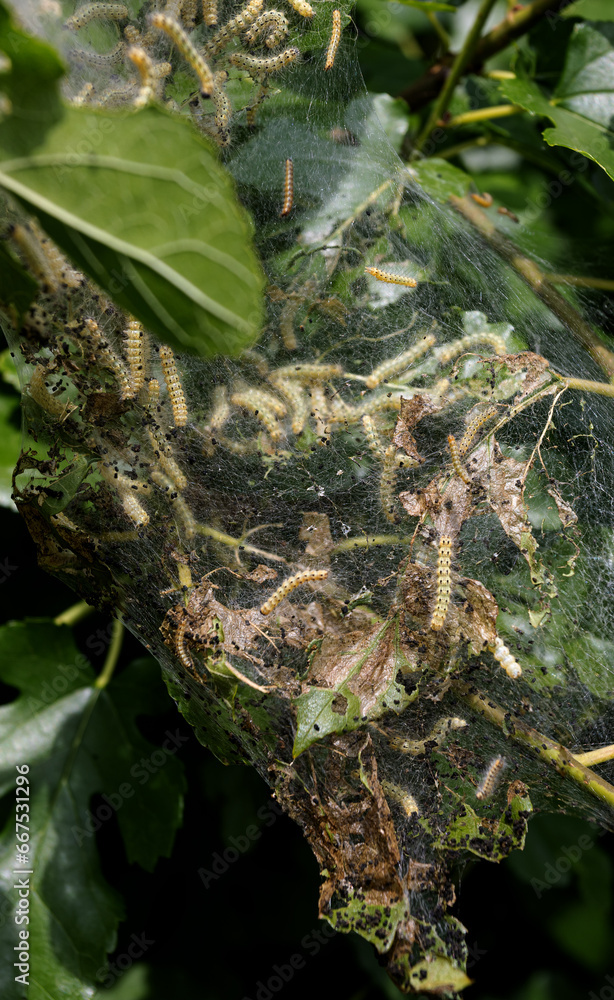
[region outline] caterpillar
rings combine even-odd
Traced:
[[[53,293],[57,292],[60,283],[56,268],[52,267],[40,237],[31,227],[20,224],[15,224],[9,230],[9,236],[21,253],[29,270],[44,286],[44,290]]]
[[[332,13],[332,30],[326,56],[325,71],[332,69],[335,59],[341,36],[341,13],[339,9],[334,9]]]
[[[405,753],[416,756],[425,754],[436,746],[440,746],[445,740],[450,731],[461,729],[467,726],[466,720],[458,717],[447,717],[439,720],[428,735],[423,740],[404,740],[398,737],[393,737],[389,742],[391,747]]]
[[[62,417],[66,410],[66,404],[62,402],[50,392],[45,380],[46,370],[43,365],[38,364],[30,378],[29,389],[30,395],[46,412],[55,417]]]
[[[112,463],[102,461],[98,463],[98,468],[101,474],[106,481],[117,488],[122,497],[134,493],[140,493],[149,494],[151,490],[150,484],[138,479],[119,472],[117,467]]]
[[[120,40],[111,50],[101,53],[85,49],[72,49],[69,54],[70,61],[86,62],[93,66],[101,68],[107,68],[124,60],[126,46],[124,41]]]
[[[129,493],[121,493],[121,498],[122,506],[126,514],[134,524],[140,527],[146,526],[149,522],[149,516],[147,512],[133,495]]]
[[[187,478],[176,462],[170,449],[148,428],[147,434],[159,468],[179,491],[186,488],[187,484]]]
[[[230,131],[229,127],[232,114],[232,104],[224,89],[216,82],[211,95],[215,110],[214,121],[217,132],[217,137],[219,145],[224,147],[230,144]]]
[[[94,85],[90,82],[86,82],[76,95],[71,100],[72,105],[77,106],[82,106],[94,95]]]
[[[276,72],[282,69],[299,58],[300,52],[298,48],[291,47],[276,55],[268,57],[260,57],[238,52],[231,54],[230,61],[236,68],[251,71],[266,73],[271,73]]]
[[[437,569],[437,588],[435,609],[430,624],[431,629],[437,631],[442,628],[447,614],[451,593],[450,571],[451,565],[452,538],[447,535],[442,535],[439,542]]]
[[[232,393],[230,400],[231,404],[250,411],[260,422],[268,433],[273,441],[279,441],[282,436],[282,429],[277,418],[285,415],[287,411],[285,405],[270,394],[252,389]]]
[[[364,414],[361,419],[361,421],[365,435],[367,439],[368,446],[371,451],[379,455],[381,452],[381,444],[372,418],[369,414]]]
[[[455,473],[467,486],[470,482],[469,476],[463,467],[460,460],[456,441],[453,435],[449,434],[447,439],[450,452],[452,465]]]
[[[458,445],[458,453],[459,457],[463,457],[467,453],[472,442],[479,429],[492,417],[496,415],[498,411],[495,406],[488,406],[486,409],[478,413],[471,421],[468,425]]]
[[[386,448],[380,480],[380,500],[387,520],[392,523],[395,523],[396,519],[394,512],[395,497],[394,492],[397,469],[398,469],[396,446],[392,444]]]
[[[128,378],[130,383],[132,396],[136,395],[144,385],[146,336],[141,324],[135,320],[130,320],[127,327],[124,331],[124,349],[130,372]]]
[[[274,593],[274,594],[263,603],[260,609],[260,613],[265,616],[271,613],[291,591],[304,584],[310,581],[323,580],[328,577],[328,570],[305,570],[294,575],[286,579]]]
[[[268,87],[262,84],[253,102],[246,109],[246,123],[250,129],[255,127],[257,110],[268,96]],[[296,342],[294,346],[296,348]]]
[[[289,5],[301,16],[306,18],[310,18],[314,16],[314,11],[310,4],[304,0],[288,0]]]
[[[103,2],[85,5],[78,9],[64,24],[64,29],[77,30],[87,25],[93,20],[103,18],[115,20],[121,20],[128,19],[129,15],[126,5],[121,3],[101,3]]]
[[[288,33],[288,21],[284,14],[275,10],[267,10],[258,17],[250,28],[245,32],[244,39],[247,44],[254,44],[262,33],[267,33],[264,42],[267,47],[273,49]]]
[[[218,22],[218,4],[217,0],[202,0],[202,11],[203,21],[206,26],[211,27],[216,26]]]
[[[291,426],[293,435],[298,435],[303,431],[309,415],[309,408],[308,401],[303,388],[299,383],[289,379],[279,378],[272,376],[269,380],[278,391],[290,403],[292,419]]]
[[[177,492],[172,481],[159,469],[153,469],[151,472],[151,478],[156,485],[167,495],[172,505],[174,513],[182,524],[186,534],[189,538],[197,532],[197,523],[190,509],[184,499]]]
[[[283,217],[289,215],[292,209],[293,203],[294,188],[293,169],[293,160],[288,157],[285,161],[284,196],[283,205],[280,215]]]
[[[193,673],[193,666],[192,661],[187,651],[185,644],[185,634],[187,627],[187,618],[183,618],[177,627],[174,638],[175,650],[178,657],[187,670]]]
[[[366,267],[365,272],[376,278],[379,281],[411,287],[417,287],[417,282],[414,278],[397,275],[380,269],[376,267]]]
[[[173,353],[170,347],[162,345],[159,352],[161,365],[165,381],[171,402],[173,413],[174,423],[176,427],[184,426],[187,422],[188,412],[185,398],[181,382],[177,370]]]
[[[125,367],[104,339],[96,321],[91,318],[87,318],[84,323],[89,335],[86,339],[92,348],[97,360],[100,360],[104,367],[111,371],[119,384],[119,395],[121,400],[132,398],[132,387]]]
[[[372,389],[389,376],[394,375],[404,370],[429,350],[435,344],[435,338],[433,334],[428,334],[418,343],[411,348],[397,356],[384,362],[373,371],[367,378],[365,383],[368,388]]]
[[[300,298],[288,298],[282,308],[280,316],[280,332],[283,344],[286,350],[295,350],[297,347],[297,342],[294,330],[294,321],[301,304]]]
[[[138,108],[146,106],[153,97],[153,63],[150,57],[144,49],[140,47],[132,46],[127,50],[127,56],[134,64],[139,72],[140,80],[140,88],[137,96],[134,102],[134,106]]]
[[[419,814],[419,807],[414,797],[408,792],[404,790],[399,786],[386,780],[381,780],[381,787],[385,795],[397,803],[402,809],[406,817],[409,818],[413,815]]]
[[[445,364],[465,351],[475,345],[481,343],[490,345],[494,348],[496,355],[501,356],[507,354],[507,346],[503,337],[499,335],[485,331],[468,335],[450,343],[437,348],[433,351],[440,365]]]
[[[493,203],[493,198],[491,194],[486,192],[483,194],[478,194],[472,193],[471,198],[479,205],[486,208],[490,207]]]
[[[126,41],[131,45],[137,46],[141,40],[141,32],[135,26],[131,25],[127,25],[123,30],[123,34]]]
[[[481,800],[491,797],[495,790],[502,773],[506,765],[506,760],[502,757],[498,756],[491,761],[476,790],[476,797]]]
[[[327,365],[311,364],[307,363],[303,364],[299,364],[293,365],[289,365],[276,369],[274,373],[275,377],[288,378],[296,379],[300,381],[312,382],[325,381],[333,377],[343,375],[343,369],[340,365],[332,364]]]
[[[497,636],[494,646],[491,649],[493,657],[498,661],[508,676],[512,679],[516,679],[521,676],[522,671],[520,666],[508,649],[503,643],[500,637]]]
[[[181,7],[181,13],[183,22],[188,29],[193,29],[195,25],[197,17],[197,0],[183,0]]]
[[[205,45],[205,50],[209,55],[213,55],[223,49],[231,38],[248,28],[256,19],[261,12],[263,7],[263,0],[250,0],[246,7],[219,29]]]
[[[168,35],[173,41],[183,57],[189,63],[199,79],[201,95],[206,98],[210,96],[214,87],[214,79],[212,71],[204,58],[196,49],[181,25],[170,17],[162,13],[154,13],[148,18],[151,24]]]
[[[146,391],[147,394],[145,404],[147,408],[152,409],[158,404],[160,391],[159,381],[155,378],[150,378],[147,384]]]

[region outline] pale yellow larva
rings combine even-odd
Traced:
[[[231,404],[248,411],[263,425],[273,441],[279,441],[283,435],[283,430],[278,418],[286,415],[287,410],[284,404],[271,394],[253,389],[246,389],[232,394],[230,398]]]
[[[177,627],[174,638],[175,651],[179,659],[189,672],[193,674],[193,664],[185,644],[185,634],[187,627],[187,618],[183,618]]]
[[[407,818],[419,814],[419,808],[415,799],[411,794],[395,784],[386,780],[381,780],[381,786],[383,791],[386,796],[396,802],[402,809]]]
[[[131,46],[127,52],[127,57],[131,60],[138,70],[140,78],[140,88],[133,105],[138,108],[145,107],[150,101],[154,94],[153,62],[150,57],[144,49],[136,46]]]
[[[498,635],[492,648],[492,655],[500,664],[508,676],[512,679],[516,679],[522,675],[522,670],[520,666],[503,642]]]
[[[85,321],[85,328],[88,332],[90,344],[94,351],[97,360],[106,368],[112,372],[118,382],[120,399],[124,400],[132,398],[134,394],[127,370],[103,336],[96,321],[88,317]]]
[[[289,215],[293,207],[294,189],[294,179],[293,162],[292,158],[286,158],[285,163],[284,188],[283,205],[280,215],[283,217]]]
[[[209,55],[215,55],[225,47],[232,38],[248,28],[256,19],[261,12],[263,7],[263,0],[250,0],[246,7],[241,10],[235,17],[231,19],[225,24],[209,39],[205,45],[205,52]]]
[[[383,464],[380,479],[380,501],[387,520],[394,524],[396,520],[394,510],[396,497],[394,492],[398,467],[396,446],[391,444],[385,449]]]
[[[128,495],[136,493],[148,494],[152,491],[149,483],[139,479],[133,472],[134,478],[119,471],[117,466],[111,462],[98,462],[98,469],[105,480],[116,488],[122,497]]]
[[[301,299],[289,297],[283,305],[279,320],[280,326],[280,333],[284,347],[289,351],[296,350],[298,345],[294,328],[294,322],[298,311],[301,305]]]
[[[171,480],[173,485],[179,490],[185,489],[187,485],[187,477],[178,465],[173,456],[172,449],[148,428],[147,432],[149,439],[156,461],[158,468]]]
[[[306,18],[310,18],[314,16],[314,11],[310,4],[304,0],[287,0],[290,6],[301,16]]]
[[[162,13],[155,13],[148,17],[152,26],[166,33],[172,40],[185,60],[189,63],[199,79],[201,93],[203,97],[209,97],[213,91],[214,85],[213,72],[204,58],[196,49],[181,25],[170,17]]]
[[[417,740],[394,737],[388,741],[392,748],[415,756],[422,755],[443,744],[451,731],[462,729],[467,726],[467,721],[459,717],[447,717],[439,720],[428,735],[423,739]]]
[[[467,486],[470,482],[469,475],[463,466],[459,457],[457,445],[456,441],[453,435],[449,434],[447,439],[450,452],[452,465],[454,472]]]
[[[321,382],[343,374],[343,370],[342,366],[335,364],[323,364],[297,363],[298,364],[284,366],[275,370],[274,375],[277,377],[294,379],[303,382]]]
[[[502,773],[506,765],[504,757],[498,756],[491,761],[476,790],[476,798],[482,800],[491,797],[495,790]]]
[[[279,11],[273,10],[268,10],[259,16],[250,28],[245,32],[244,39],[247,44],[254,44],[264,34],[264,44],[269,48],[273,48],[283,40],[288,33],[288,21],[284,14]]]
[[[216,82],[211,95],[215,110],[214,121],[216,132],[215,138],[217,139],[219,145],[223,147],[228,146],[230,142],[230,122],[232,115],[232,104],[223,87]]]
[[[126,46],[124,40],[120,40],[111,50],[102,53],[87,49],[72,49],[69,54],[69,60],[76,62],[85,62],[92,66],[103,69],[108,68],[124,60],[125,56]]]
[[[158,379],[152,378],[148,380],[146,388],[146,395],[144,405],[149,409],[153,409],[158,405],[160,393],[160,385]]]
[[[132,391],[132,395],[136,395],[144,385],[145,373],[145,359],[147,342],[145,333],[142,326],[138,321],[131,319],[124,331],[124,352],[129,368],[129,380]]]
[[[151,479],[168,497],[173,508],[173,512],[186,536],[189,538],[196,534],[198,525],[191,510],[186,502],[178,492],[173,481],[158,468],[151,469]]]
[[[51,293],[57,292],[60,282],[56,270],[51,264],[37,232],[30,227],[17,223],[10,228],[8,235],[20,252],[27,267],[33,276],[41,282],[45,290]]]
[[[181,427],[186,425],[188,416],[187,406],[181,381],[177,371],[173,351],[166,345],[162,345],[159,352],[161,365],[173,412],[174,426]]]
[[[291,410],[291,427],[293,435],[298,435],[302,433],[309,415],[309,402],[304,389],[302,385],[294,380],[275,377],[271,375],[270,382],[289,403]]]
[[[371,416],[367,414],[364,414],[361,419],[364,433],[367,439],[368,446],[370,450],[378,455],[381,455],[381,442],[377,433],[374,422]]]
[[[367,378],[365,383],[368,388],[374,388],[386,379],[390,377],[404,371],[414,362],[427,352],[435,344],[435,336],[429,333],[411,348],[395,357],[387,360],[377,367]]]
[[[128,10],[125,4],[119,3],[101,3],[103,2],[84,5],[77,10],[64,24],[64,28],[72,30],[77,30],[85,26],[94,20],[103,18],[115,20],[124,20],[129,18]]]
[[[436,348],[433,353],[442,366],[476,345],[481,344],[492,346],[497,355],[502,356],[507,353],[507,346],[504,338],[499,335],[487,331],[485,332],[471,334],[450,343]]]
[[[149,522],[149,515],[132,493],[120,493],[123,510],[134,524],[140,527],[146,526]]]
[[[387,283],[396,284],[409,287],[417,287],[417,281],[412,277],[398,275],[381,269],[376,267],[366,267],[365,272],[374,277],[379,281]]]
[[[203,21],[206,26],[211,27],[216,26],[218,22],[218,0],[202,0],[202,11]]]
[[[294,575],[286,579],[274,593],[261,605],[260,612],[263,616],[271,613],[291,591],[307,582],[326,579],[328,576],[328,570],[305,570]]]
[[[431,630],[439,631],[443,626],[448,610],[451,593],[451,580],[450,576],[451,562],[452,538],[447,535],[442,535],[439,542],[437,570],[437,586],[435,607],[430,625]]]
[[[327,71],[333,68],[337,51],[339,45],[341,34],[341,13],[339,9],[334,9],[332,13],[332,30],[326,56],[326,60],[324,69]]]
[[[469,423],[458,445],[458,453],[461,458],[467,453],[475,436],[481,427],[492,417],[496,415],[498,411],[495,406],[487,406],[486,409],[478,413]]]
[[[298,59],[300,55],[299,49],[295,47],[291,47],[275,55],[267,57],[260,57],[244,53],[237,52],[230,55],[230,62],[237,68],[252,72],[267,74],[279,71]]]
[[[31,376],[28,389],[31,397],[39,406],[52,416],[59,418],[66,412],[66,404],[64,403],[51,393],[45,381],[46,371],[43,365],[37,365]]]

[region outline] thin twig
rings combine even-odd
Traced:
[[[55,625],[66,625],[71,626],[76,624],[94,612],[96,610],[85,601],[81,601],[68,608],[53,619]]]
[[[481,122],[514,115],[524,112],[524,109],[517,105],[508,103],[503,105],[494,105],[459,114],[446,121],[439,123],[444,128],[449,129],[458,126]]]
[[[110,681],[117,663],[123,642],[124,626],[117,618],[113,623],[111,642],[109,649],[102,671],[94,683],[94,687],[100,689],[104,689]]]

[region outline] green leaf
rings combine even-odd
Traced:
[[[398,2],[404,5],[418,9],[434,12],[437,11],[444,11],[455,12],[456,9],[453,5],[435,0],[398,0]]]
[[[255,339],[261,326],[263,277],[252,247],[249,218],[237,201],[232,182],[210,146],[186,124],[158,108],[148,108],[125,117],[71,108],[38,148],[28,154],[15,157],[11,145],[0,141],[0,183],[37,215],[46,231],[112,298],[173,347],[206,355],[237,352]]]
[[[13,395],[0,394],[0,506],[13,507],[13,503],[11,499],[13,470],[20,454],[22,437],[17,417],[19,413],[19,400]]]
[[[122,902],[102,877],[94,833],[114,814],[126,845],[128,859],[151,869],[160,855],[168,855],[181,816],[182,770],[175,755],[182,741],[173,733],[158,750],[140,736],[134,716],[158,707],[162,685],[155,683],[158,673],[153,661],[137,661],[103,690],[95,688],[92,666],[77,650],[69,630],[44,621],[12,623],[0,629],[0,677],[21,692],[18,699],[0,708],[0,789],[13,800],[18,765],[29,764],[29,863],[20,867],[33,873],[28,877],[31,972],[30,1000],[54,997],[83,998],[85,983],[90,983],[104,970],[105,953],[114,947],[117,924],[122,915]],[[14,910],[16,841],[15,812],[13,808],[0,841],[0,880],[4,906]],[[16,943],[17,925],[8,920],[0,930],[0,948],[7,957]],[[0,971],[3,996],[15,996],[12,963],[4,963]],[[97,792],[106,797],[90,812],[91,798]]]
[[[501,90],[505,97],[527,110],[530,114],[548,118],[554,123],[555,128],[546,128],[543,132],[543,138],[552,146],[563,146],[581,153],[599,165],[614,180],[614,131],[601,122],[584,116],[577,110],[567,110],[563,103],[581,108],[590,113],[597,113],[596,106],[601,101],[606,108],[614,108],[612,92],[602,90],[591,95],[585,92],[574,95],[571,90],[566,93],[559,93],[554,104],[554,99],[549,100],[536,84],[525,79],[505,80],[501,85]],[[588,79],[594,78],[587,63],[586,74],[579,73],[575,52],[573,58],[568,55],[568,86],[572,87],[572,80],[576,78],[576,86],[588,87]],[[601,76],[601,67],[593,66],[595,84],[598,88],[597,78]],[[591,28],[587,24],[580,28]]]
[[[614,7],[610,0],[577,0],[560,12],[560,16],[568,18],[571,17],[581,17],[589,21],[614,21]]]
[[[451,193],[461,198],[465,195],[472,182],[471,177],[462,170],[456,167],[445,160],[434,157],[420,161],[409,168],[409,173],[434,200],[443,203],[447,202]]]
[[[614,113],[614,26],[606,25],[579,24],[575,27],[567,49],[565,65],[555,91],[554,99],[557,104],[605,127],[610,127]]]
[[[6,306],[14,306],[16,313],[16,326],[21,327],[23,318],[37,294],[38,288],[37,283],[9,252],[5,246],[0,243],[0,303]]]

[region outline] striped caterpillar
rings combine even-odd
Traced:
[[[405,791],[399,786],[386,780],[381,780],[381,787],[385,795],[397,803],[402,809],[406,817],[409,818],[413,815],[419,814],[419,808],[415,799],[410,793]]]
[[[387,271],[382,270],[376,267],[366,267],[364,271],[377,279],[377,280],[382,282],[401,285],[409,287],[417,287],[417,282],[414,278],[401,276]]]
[[[287,412],[285,405],[271,394],[254,389],[249,389],[233,393],[230,399],[231,404],[247,410],[261,422],[273,441],[279,441],[283,433],[278,418],[285,416]]]
[[[486,208],[492,206],[493,202],[493,196],[489,193],[485,192],[484,194],[478,194],[472,193],[471,198],[479,205]]]
[[[368,446],[371,451],[379,455],[381,452],[381,444],[372,418],[369,414],[364,414],[361,419],[361,421],[365,435],[367,439]]]
[[[385,450],[383,465],[380,480],[380,500],[387,520],[394,524],[396,520],[394,510],[395,499],[394,492],[396,477],[398,466],[396,446],[391,443]]]
[[[124,331],[124,351],[130,372],[128,376],[132,396],[136,395],[144,385],[146,336],[141,324],[135,320],[130,320],[127,327]]]
[[[373,371],[367,378],[365,383],[367,387],[371,389],[376,387],[383,380],[404,370],[429,350],[435,342],[435,338],[433,334],[428,334],[418,343],[411,348],[397,356],[384,362]]]
[[[303,388],[299,383],[289,379],[279,378],[271,376],[269,380],[276,390],[289,402],[291,409],[291,427],[293,435],[298,435],[303,431],[309,415],[309,406],[307,398]]]
[[[294,575],[286,579],[274,593],[274,594],[263,603],[260,609],[260,613],[265,616],[271,613],[291,591],[310,581],[323,580],[328,577],[328,570],[305,570]]]
[[[187,618],[184,618],[177,627],[174,638],[175,648],[176,653],[181,663],[185,666],[187,670],[193,673],[193,666],[192,661],[187,651],[185,644],[185,634],[187,627]]]
[[[96,321],[88,317],[85,321],[85,327],[90,335],[85,338],[93,350],[97,359],[101,364],[112,372],[119,385],[119,395],[121,400],[132,398],[133,394],[131,384],[125,367],[103,336]]]
[[[295,365],[289,365],[276,369],[274,373],[275,377],[296,379],[300,381],[311,382],[318,382],[325,381],[333,377],[343,375],[343,368],[339,365],[333,364],[325,365],[304,363],[304,364],[299,363]]]
[[[147,408],[152,409],[157,406],[159,400],[160,390],[159,381],[155,378],[150,378],[147,384],[145,404]]]
[[[450,452],[453,469],[455,474],[467,485],[469,485],[470,481],[469,477],[460,460],[456,441],[453,435],[449,434],[447,439]]]
[[[256,19],[261,12],[263,7],[263,0],[250,0],[246,7],[219,29],[205,45],[205,51],[210,55],[214,55],[224,48],[231,38],[248,28]]]
[[[496,757],[491,761],[476,790],[476,797],[481,800],[491,797],[495,790],[502,773],[506,765],[506,760],[502,757]]]
[[[143,48],[132,46],[127,50],[127,56],[134,64],[139,72],[140,80],[140,88],[137,96],[134,102],[134,107],[139,108],[146,106],[153,97],[153,62],[147,53]]]
[[[492,346],[496,354],[500,356],[507,354],[507,346],[503,337],[497,334],[485,331],[485,332],[471,334],[445,345],[438,347],[433,352],[438,360],[439,364],[445,364],[464,352],[477,344],[486,344]]]
[[[111,50],[101,53],[86,49],[72,49],[69,54],[70,60],[77,62],[86,62],[92,66],[100,68],[108,68],[124,60],[126,47],[125,42],[121,39]]]
[[[431,629],[437,631],[442,628],[447,614],[451,593],[450,571],[451,563],[452,537],[442,534],[439,543],[437,569],[437,588],[435,609],[430,624]]]
[[[493,657],[498,661],[508,676],[512,679],[516,679],[521,676],[522,671],[520,666],[508,649],[503,643],[498,635],[494,645],[491,649]]]
[[[220,146],[224,147],[230,144],[230,131],[229,127],[232,114],[232,104],[223,87],[218,82],[218,78],[223,74],[216,74],[216,82],[211,96],[215,109],[214,121],[217,132],[217,139]],[[224,72],[223,76],[224,80],[228,76]]]
[[[178,490],[182,490],[186,488],[187,484],[187,477],[178,465],[173,456],[170,448],[160,441],[149,428],[147,432],[154,455],[157,461],[156,463],[159,469],[172,483]]]
[[[406,740],[396,737],[389,740],[390,746],[402,752],[416,756],[425,754],[431,749],[442,744],[445,740],[449,732],[467,727],[467,722],[458,716],[439,719],[428,736],[421,740]]]
[[[218,22],[218,0],[202,0],[202,9],[203,21],[206,26],[211,27],[216,26]]]
[[[191,66],[199,79],[201,95],[206,98],[210,96],[214,87],[214,79],[212,71],[205,60],[196,49],[180,24],[163,13],[153,13],[149,18],[151,24],[168,35],[173,41],[183,57]]]
[[[149,523],[149,515],[138,501],[135,496],[130,493],[120,493],[123,510],[133,523],[139,527],[143,527]]]
[[[284,68],[299,58],[300,52],[298,48],[291,47],[276,55],[268,57],[260,57],[238,52],[232,53],[230,57],[230,61],[236,68],[248,71],[253,71],[263,73],[271,73],[276,72]]]
[[[85,5],[78,9],[75,14],[68,18],[63,27],[72,30],[77,30],[87,25],[93,20],[103,18],[115,20],[121,20],[128,19],[129,15],[126,5],[121,3],[101,3],[103,2]]]
[[[288,21],[284,14],[278,11],[273,10],[269,10],[260,15],[251,27],[245,32],[244,39],[247,44],[254,44],[261,34],[266,34],[264,44],[269,48],[273,48],[287,36],[288,32]]]
[[[288,0],[289,5],[301,16],[306,18],[310,18],[314,16],[314,11],[310,4],[304,0]]]
[[[285,161],[284,196],[282,210],[280,214],[282,217],[287,216],[291,212],[293,204],[294,187],[293,170],[293,160],[288,157]]]
[[[335,59],[341,36],[341,14],[339,9],[334,9],[332,13],[332,30],[326,56],[325,71],[332,69]]]
[[[188,412],[185,398],[181,382],[177,370],[173,353],[170,347],[162,345],[159,352],[161,365],[165,381],[169,395],[173,412],[174,423],[176,427],[184,426],[187,422]]]
[[[492,417],[499,413],[495,406],[489,406],[475,416],[468,425],[458,445],[458,453],[459,457],[463,457],[468,451],[473,440],[479,429]]]

